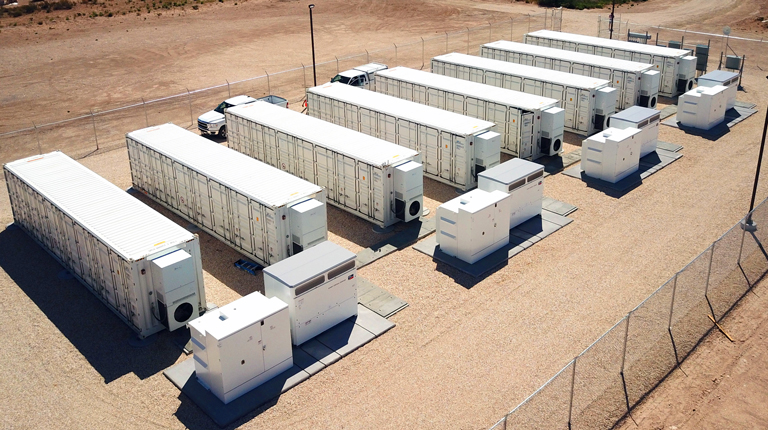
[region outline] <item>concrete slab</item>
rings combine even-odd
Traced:
[[[407,302],[391,294],[385,290],[373,284],[367,279],[358,276],[358,303],[364,306],[368,309],[376,313],[381,317],[388,318],[408,306]]]
[[[661,120],[663,120],[677,113],[677,105],[669,105],[660,110],[660,116]]]
[[[533,162],[543,165],[546,175],[553,175],[574,164],[580,161],[581,157],[581,150],[580,148],[568,153],[556,156],[549,156],[541,157]]]
[[[291,368],[226,405],[196,380],[194,366],[194,359],[191,357],[186,360],[165,370],[164,374],[174,385],[214,421],[219,427],[224,427],[232,423],[302,382],[311,376],[296,365]]]
[[[566,216],[578,209],[576,206],[545,196],[542,201],[542,209],[562,216]]]
[[[640,159],[639,170],[633,174],[616,183],[612,183],[587,176],[582,170],[580,163],[577,165],[563,172],[564,175],[583,180],[591,187],[607,189],[620,192],[625,192],[642,183],[642,180],[655,173],[683,156],[681,154],[663,150],[658,148],[656,152],[649,154]]]
[[[380,316],[364,306],[358,304],[358,314],[355,323],[366,330],[370,332],[377,337],[388,331],[395,326],[395,324]]]
[[[683,149],[683,146],[663,141],[657,141],[657,149],[660,149],[665,150],[671,152],[678,152]]]
[[[322,333],[315,338],[316,340],[343,357],[349,354],[375,338],[374,334],[368,331],[354,322],[356,318],[351,318]]]
[[[396,233],[390,237],[361,251],[357,255],[356,267],[360,268],[388,255],[398,250],[406,247],[412,243],[419,240],[435,231],[435,223],[434,218],[429,219],[421,218],[417,221],[413,221],[409,223],[401,225],[395,225]]]
[[[293,345],[292,349],[294,364],[296,365],[309,374],[314,375],[326,367],[327,366],[315,358],[311,356],[305,352],[299,347]]]
[[[757,112],[758,110],[742,107],[737,104],[734,108],[730,109],[726,112],[724,121],[716,126],[709,130],[704,130],[683,126],[677,120],[676,115],[666,120],[662,121],[662,124],[682,130],[689,134],[699,135],[703,137],[718,138],[726,133],[737,124],[741,122]]]
[[[306,353],[326,366],[328,366],[342,358],[341,355],[317,340],[317,337],[305,342],[299,346]]]

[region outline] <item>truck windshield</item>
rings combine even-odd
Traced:
[[[336,75],[331,81],[332,83],[337,82],[339,82],[343,84],[349,84],[350,80],[350,78],[342,76],[343,75]]]
[[[224,110],[227,108],[234,106],[226,102],[223,102],[215,108],[214,111],[219,113],[224,114]]]

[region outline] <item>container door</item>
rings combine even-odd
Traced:
[[[569,61],[565,60],[552,59],[552,70],[555,70],[570,73],[576,73],[571,71],[572,64]]]
[[[523,85],[523,78],[517,76],[509,75],[505,75],[504,78],[503,88],[509,89],[517,91],[522,91]]]
[[[440,145],[438,153],[439,159],[439,176],[444,179],[451,181],[453,168],[452,162],[453,152],[453,146],[452,135],[447,132],[442,132],[440,135]]]
[[[77,245],[77,239],[75,235],[74,223],[72,222],[71,218],[67,217],[65,224],[67,238],[68,240],[68,259],[69,265],[68,269],[76,271],[79,270],[79,266],[79,253]]]
[[[653,64],[653,59],[651,54],[637,52],[633,52],[632,55],[632,61],[638,62],[646,64]]]
[[[278,227],[276,219],[276,214],[271,210],[267,208],[263,208],[263,213],[266,221],[265,226],[266,233],[267,253],[265,260],[266,264],[272,264],[280,260],[282,249],[280,245],[280,236],[277,230]]]
[[[563,102],[563,108],[565,111],[565,128],[577,129],[579,120],[577,116],[579,99],[577,89],[569,86],[566,91],[566,96]]]
[[[354,210],[358,210],[358,204],[356,192],[356,162],[354,158],[343,156],[338,157],[343,160],[344,195],[344,205]]]
[[[450,76],[446,74],[446,69],[451,65],[444,63],[444,62],[433,59],[431,63],[432,71],[432,73],[441,74],[441,75]]]
[[[174,179],[174,173],[173,164],[170,158],[165,156],[161,156],[161,167],[164,183],[165,181],[166,199],[166,203],[172,207],[177,208],[177,194],[176,183]]]
[[[264,127],[259,124],[251,122],[250,125],[251,125],[252,139],[250,143],[248,151],[248,155],[259,160],[264,161],[266,158],[266,153],[267,153],[265,148],[266,138],[264,134]]]
[[[420,152],[422,155],[423,166],[425,173],[436,176],[439,175],[438,155],[439,141],[439,131],[434,128],[422,125],[419,127],[420,139]]]
[[[315,172],[314,170],[316,165],[313,145],[309,142],[296,138],[295,140],[296,144],[298,167],[297,176],[310,182],[315,182]]]
[[[253,200],[249,200],[250,222],[250,228],[253,246],[253,254],[263,262],[268,262],[268,244],[266,238],[266,218],[261,204]]]
[[[536,63],[535,59],[533,55],[520,53],[518,55],[517,53],[514,55],[520,59],[516,63],[527,65],[534,66]]]
[[[74,234],[76,247],[75,258],[73,269],[78,276],[83,277],[83,274],[87,267],[83,267],[83,260],[85,260],[85,253],[84,232],[81,226],[77,224],[74,224]]]
[[[279,167],[278,153],[277,136],[277,132],[273,129],[268,127],[264,127],[263,131],[265,142],[265,159],[261,161],[263,161],[270,165],[274,167]]]
[[[603,79],[611,81],[613,75],[612,70],[608,68],[593,67],[591,73],[591,74],[585,76],[591,76],[595,78]]]
[[[469,75],[468,79],[471,81],[481,83],[485,83],[485,79],[483,70],[481,69],[471,68],[467,67],[468,73],[469,71]]]
[[[420,85],[414,85],[413,88],[412,101],[423,104],[427,104],[428,98],[427,87]]]
[[[600,46],[596,46],[594,49],[594,54],[598,56],[605,57],[612,57],[616,58],[630,60],[626,56],[631,57],[631,53],[623,50],[618,49],[614,49],[607,47]]]
[[[54,248],[53,241],[53,223],[52,216],[51,203],[46,200],[42,200],[43,215],[42,219],[43,229],[43,242],[48,249]]]
[[[294,171],[293,164],[292,137],[280,132],[277,133],[278,153],[278,167],[282,170],[291,173]]]
[[[585,133],[589,132],[591,121],[591,112],[590,105],[591,99],[589,90],[579,90],[579,100],[577,112],[577,122],[576,129]]]
[[[484,83],[493,86],[502,88],[506,88],[505,86],[504,79],[505,75],[497,72],[487,71],[485,74],[485,79]]]
[[[661,83],[660,87],[662,88],[661,93],[672,94],[676,94],[676,78],[675,74],[676,64],[676,58],[664,58],[664,69],[662,73],[661,79]]]
[[[245,196],[231,189],[229,190],[230,204],[230,213],[234,230],[232,236],[232,240],[235,245],[250,254],[253,254],[253,235],[251,232],[251,225],[249,205],[249,199]]]
[[[486,101],[482,100],[471,97],[466,97],[466,101],[465,114],[468,116],[479,119],[486,119]]]
[[[365,215],[371,217],[373,216],[371,197],[372,186],[371,169],[370,165],[361,162],[357,164],[357,187],[359,198],[359,211]]]
[[[110,251],[103,243],[99,242],[98,247],[98,256],[101,268],[101,279],[103,287],[102,291],[102,295],[107,301],[111,305],[117,309],[117,298],[114,287],[113,273],[111,264]]]
[[[536,57],[534,63],[530,65],[532,65],[543,68],[550,69],[552,68],[552,60],[548,58],[542,57]]]
[[[418,146],[418,125],[419,124],[402,119],[397,119],[397,144],[422,153],[422,149]]]
[[[542,82],[543,90],[542,95],[546,97],[552,98],[556,100],[564,101],[565,97],[565,86],[551,83]]]
[[[396,122],[396,118],[390,115],[380,113],[378,117],[379,117],[379,133],[379,138],[392,143],[397,143]]]
[[[334,168],[333,153],[321,147],[315,147],[315,152],[317,159],[316,167],[317,169],[315,180],[310,181],[322,187],[326,187],[328,198],[333,201],[338,201],[334,179]]]
[[[408,100],[413,100],[413,95],[412,97],[414,84],[407,82],[401,81],[403,82],[400,82],[399,94],[399,98],[402,98]]]
[[[534,149],[536,137],[534,134],[534,113],[527,112],[522,114],[522,131],[520,147],[521,152],[518,156],[522,158],[530,159],[534,154]]]
[[[457,67],[455,64],[449,63],[441,63],[443,62],[439,63],[442,69],[442,73],[438,71],[434,70],[432,71],[433,73],[443,74],[444,76],[455,77],[457,76],[457,70],[456,72]]]
[[[166,190],[166,184],[163,177],[163,168],[161,159],[162,155],[154,151],[148,151],[148,154],[152,171],[153,180],[156,191],[156,197],[162,201],[167,203]]]
[[[205,227],[209,229],[213,229],[213,219],[210,198],[210,192],[208,186],[208,181],[207,177],[195,171],[190,171],[191,174],[194,179],[195,200],[196,218]]]
[[[122,261],[116,254],[110,253],[111,264],[116,300],[116,307],[122,315],[127,315],[127,297],[122,274]]]
[[[97,262],[97,253],[94,244],[96,240],[88,231],[84,231],[84,246],[86,257],[83,264],[84,270],[84,278],[86,281],[94,291],[98,292],[99,288],[96,278],[97,276],[97,268],[95,267]]]
[[[636,98],[636,92],[639,93],[637,86],[636,76],[632,73],[627,72],[625,73],[621,73],[624,77],[624,106],[629,107],[635,105],[638,101]]]
[[[342,126],[345,126],[346,122],[345,113],[344,103],[340,101],[336,100],[332,100],[332,123]]]
[[[358,130],[359,125],[358,124],[359,119],[358,118],[358,107],[354,105],[348,103],[344,103],[344,110],[346,122],[346,127],[354,130]]]
[[[427,105],[438,108],[443,109],[449,110],[446,106],[446,95],[444,91],[432,88],[427,89]]]
[[[577,52],[579,52],[589,54],[595,54],[594,47],[584,44],[578,44],[577,48]]]
[[[572,73],[585,76],[591,76],[592,72],[592,67],[588,65],[580,63],[571,63],[571,73]]]
[[[517,127],[520,119],[516,116],[511,116],[508,112],[520,113],[517,109],[509,108],[507,106],[491,102],[487,103],[487,120],[496,124],[491,130],[498,133],[502,136],[501,148],[508,151],[512,151],[516,154],[517,143],[518,139]]]
[[[577,51],[577,43],[568,41],[562,41],[562,47],[558,49],[561,49],[571,51]]]
[[[232,237],[227,202],[227,188],[215,181],[211,180],[209,183],[211,195],[212,219],[212,228],[219,236],[224,238],[229,241],[233,241],[236,240]]]
[[[378,124],[378,116],[377,112],[372,111],[368,109],[362,108],[360,110],[360,126],[359,131],[367,135],[372,136],[377,136]]]
[[[175,182],[175,187],[177,191],[177,199],[178,205],[175,207],[183,214],[192,217],[192,196],[190,186],[190,181],[188,177],[187,170],[184,166],[178,163],[173,163]]]
[[[456,113],[465,114],[464,96],[454,93],[446,93],[446,110]],[[469,116],[473,116],[471,113],[465,113]]]
[[[529,79],[525,79],[523,83],[524,87],[523,92],[528,94],[532,94],[542,96],[543,92],[542,82],[537,80]]]
[[[332,122],[332,117],[334,113],[331,99],[323,96],[317,96],[318,100],[319,110],[319,118],[328,122]]]
[[[451,180],[455,183],[462,186],[466,185],[467,181],[467,176],[470,172],[467,171],[468,157],[468,138],[456,135],[451,135],[451,139],[453,143],[453,156],[452,160],[453,168],[452,176]]]
[[[466,66],[461,65],[457,65],[456,68],[456,77],[463,80],[472,80],[470,79],[471,77],[470,68]]]
[[[385,213],[390,210],[387,200],[385,199],[384,175],[381,168],[375,167],[372,170],[373,182],[373,217],[380,222],[384,222],[385,218]]]

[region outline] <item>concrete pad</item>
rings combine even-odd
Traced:
[[[557,214],[562,216],[566,216],[578,209],[576,206],[545,196],[542,201],[542,209],[549,212]]]
[[[403,248],[414,242],[419,240],[435,231],[435,223],[434,218],[429,219],[421,218],[417,221],[413,221],[403,225],[396,225],[397,232],[390,237],[359,252],[357,255],[356,267],[360,268]]]
[[[293,360],[295,365],[296,365],[310,375],[314,375],[327,366],[315,358],[304,352],[301,348],[296,346],[292,346]]]
[[[190,357],[186,360],[169,368],[164,371],[165,376],[220,427],[224,427],[232,423],[302,382],[311,376],[295,365],[291,368],[231,402],[226,405],[198,382],[195,376],[194,359]]]
[[[657,148],[656,152],[647,155],[640,159],[639,167],[638,171],[616,183],[612,183],[602,180],[590,177],[582,171],[580,163],[577,165],[563,172],[564,175],[580,179],[587,183],[590,187],[607,189],[620,192],[624,192],[628,191],[642,183],[642,180],[655,173],[683,156],[681,154]]]
[[[318,361],[327,366],[341,359],[341,355],[317,340],[317,337],[303,343],[299,346],[302,350]]]
[[[660,110],[660,116],[661,120],[663,120],[667,118],[676,114],[677,112],[677,105],[670,105]]]
[[[347,355],[375,338],[374,334],[368,331],[354,322],[355,318],[350,318],[314,338],[319,342],[343,357]]]
[[[663,141],[657,141],[657,149],[660,149],[671,152],[678,152],[683,149],[683,146]]]
[[[581,157],[581,150],[580,148],[565,154],[554,156],[545,156],[533,161],[536,163],[543,165],[546,175],[550,175],[555,174],[572,165],[580,161]]]
[[[388,318],[408,306],[408,303],[373,284],[367,279],[358,276],[358,303],[364,306],[368,309],[376,313],[381,317]]]
[[[358,304],[358,314],[355,323],[371,333],[377,337],[384,333],[395,326],[395,324],[382,317],[364,306]]]
[[[662,124],[680,129],[690,134],[699,135],[705,137],[717,138],[726,133],[737,124],[746,119],[758,111],[755,109],[750,109],[736,105],[735,107],[726,111],[724,121],[716,126],[709,130],[703,130],[684,126],[677,121],[676,115],[666,120],[662,121]]]

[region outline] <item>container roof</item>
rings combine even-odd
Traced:
[[[171,158],[180,162],[218,182],[227,186],[269,207],[279,207],[321,192],[321,187],[212,141],[171,123],[135,131],[127,134],[127,136]],[[265,102],[257,102],[273,106]],[[281,107],[275,107],[284,110],[288,110]]]
[[[647,119],[660,115],[660,111],[655,109],[647,108],[639,106],[633,106],[629,108],[615,114],[610,118],[613,119],[622,120],[630,122],[638,123]]]
[[[444,76],[423,71],[404,67],[396,67],[375,73],[377,75],[421,85],[463,95],[514,107],[519,109],[532,111],[539,109],[545,109],[555,106],[559,106],[559,101],[555,99],[528,94],[521,92],[492,86],[451,77]]]
[[[738,76],[739,73],[722,70],[714,70],[703,75],[698,78],[700,80],[707,80],[717,82],[724,82]]]
[[[629,42],[612,39],[608,39],[591,36],[547,30],[539,30],[527,34],[538,37],[586,44],[614,48],[626,51],[671,57],[681,57],[690,55],[690,50],[672,48],[660,46]]]
[[[491,122],[478,119],[391,96],[339,83],[329,83],[308,89],[309,92],[345,102],[378,112],[382,112],[395,117],[405,119],[409,121],[427,125],[434,128],[465,136],[491,129],[495,124]]]
[[[291,288],[293,288],[315,277],[331,268],[337,267],[342,264],[355,259],[357,255],[329,241],[324,241],[289,258],[280,261],[264,269],[263,272]]]
[[[410,159],[417,156],[419,152],[359,132],[287,109],[263,102],[258,101],[250,104],[229,108],[227,114],[234,115],[261,124],[266,125],[282,132],[319,145],[375,166],[386,166]]]
[[[648,64],[601,56],[540,46],[508,41],[498,41],[482,45],[485,47],[506,51],[529,54],[545,58],[556,59],[591,65],[613,69],[621,71],[640,72],[650,70],[653,66]]]
[[[286,308],[287,304],[275,297],[267,298],[258,292],[254,292],[217,309],[209,311],[189,323],[193,328],[202,333],[210,334],[215,340],[221,340],[246,328]]]
[[[138,260],[173,246],[193,240],[194,235],[129,194],[61,152],[57,151],[47,154],[34,156],[8,163],[3,166],[67,214],[93,235],[103,241],[125,260]]]
[[[509,197],[509,194],[496,190],[490,192],[478,189],[475,189],[466,193],[440,205],[439,209],[445,209],[455,213],[459,213],[459,209],[471,213],[476,213],[492,205]]]
[[[514,63],[482,57],[458,53],[450,53],[435,57],[434,56],[433,61],[435,60],[447,63],[479,68],[489,71],[558,84],[561,85],[583,89],[598,89],[604,87],[610,87],[610,82],[607,80],[570,73]]]
[[[508,184],[526,177],[538,171],[543,170],[543,165],[522,159],[519,158],[515,158],[484,171],[478,174],[478,177],[483,177],[494,181]]]

